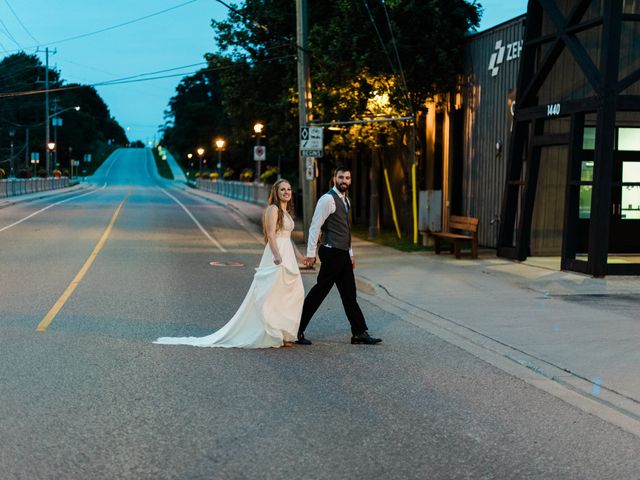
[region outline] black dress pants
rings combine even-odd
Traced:
[[[305,299],[302,312],[299,334],[304,332],[311,319],[332,288],[334,284],[337,286],[347,318],[350,323],[352,335],[358,335],[366,331],[367,327],[364,316],[356,300],[356,288],[354,274],[349,252],[344,250],[320,246],[318,252],[321,263],[316,285],[312,287]]]

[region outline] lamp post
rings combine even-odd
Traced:
[[[261,135],[264,128],[264,124],[258,122],[253,126],[256,137],[256,146],[260,146]],[[261,170],[261,161],[256,159],[256,176],[255,181],[257,184],[260,180]]]
[[[199,177],[203,176],[202,175],[202,158],[205,151],[204,148],[199,147],[196,151],[199,157]]]
[[[11,128],[9,131],[10,139],[11,137],[10,144],[10,165],[9,178],[11,178],[15,177],[14,158],[14,141],[15,133],[16,133],[15,129]]]
[[[187,176],[189,176],[189,173],[193,173],[192,171],[193,163],[192,159],[193,155],[192,153],[188,153],[187,156],[187,160],[188,166],[187,170],[188,174]]]
[[[51,161],[53,152],[56,150],[56,143],[51,141],[47,143],[48,152],[47,150],[47,161],[48,165],[51,165]],[[47,176],[48,176],[52,173],[51,172],[47,172]]]
[[[226,142],[225,140],[221,138],[217,138],[215,141],[216,148],[218,153],[218,158],[217,167],[218,175],[218,179],[222,179],[222,152],[224,149]]]
[[[57,127],[63,125],[63,121],[62,118],[58,118],[61,114],[71,110],[80,111],[81,107],[79,106],[73,106],[60,110],[56,111],[51,115],[49,117],[54,128],[54,137],[53,142],[47,142],[51,143],[57,144]],[[54,169],[58,167],[58,162],[57,149],[53,153],[53,160],[52,165]]]

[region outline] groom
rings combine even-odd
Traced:
[[[321,231],[323,236],[318,252],[321,261],[321,265],[316,284],[309,292],[305,299],[296,343],[310,346],[312,342],[305,338],[304,332],[312,317],[333,286],[337,286],[352,332],[351,343],[373,345],[383,341],[368,334],[365,319],[356,299],[356,288],[353,270],[355,263],[351,246],[351,235],[349,217],[350,202],[345,195],[351,183],[351,171],[342,165],[335,170],[334,187],[320,198],[316,206],[309,231],[307,253],[304,265],[313,266],[316,260],[316,249]]]

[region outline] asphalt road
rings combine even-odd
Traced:
[[[160,336],[205,335],[222,326],[240,304],[263,249],[256,234],[238,223],[237,215],[220,206],[174,188],[155,177],[153,161],[145,150],[118,150],[94,177],[96,188],[0,209],[0,479],[241,479],[246,478],[373,479],[638,479],[640,468],[640,440],[513,377],[363,300],[361,304],[372,332],[385,340],[378,347],[352,346],[338,296],[333,291],[308,329],[312,347],[248,351],[153,345],[151,341]],[[244,263],[244,267],[211,267],[213,261]],[[64,201],[19,223],[26,217],[60,201]],[[314,277],[304,276],[307,289]]]

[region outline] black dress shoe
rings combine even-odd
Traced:
[[[381,342],[383,339],[375,338],[370,336],[367,331],[360,334],[352,336],[351,340],[351,344],[360,344],[373,345]]]
[[[312,345],[312,343],[310,340],[306,339],[303,333],[301,333],[297,335],[297,339],[295,343],[301,345]]]

